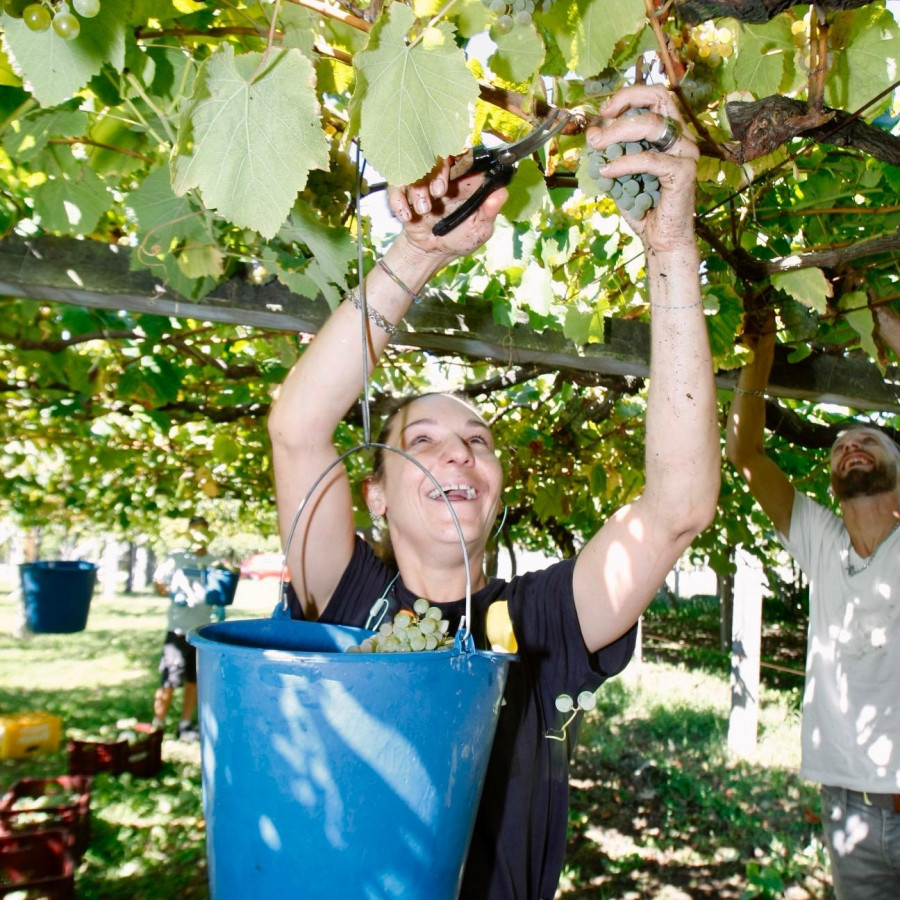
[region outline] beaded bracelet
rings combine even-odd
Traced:
[[[388,265],[383,257],[378,259],[376,264],[410,297],[413,303],[419,303],[420,299],[399,277]]]
[[[741,388],[736,386],[733,390],[734,394],[752,397],[764,397],[765,394],[764,390],[758,389],[753,390]]]
[[[376,326],[392,337],[398,333],[398,328],[373,307],[367,303],[366,306],[366,315]],[[360,297],[358,288],[354,288],[347,294],[345,299],[349,300],[357,310],[362,310],[362,302]]]

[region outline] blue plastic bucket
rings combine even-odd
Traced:
[[[227,606],[233,604],[240,576],[239,572],[221,568],[212,567],[205,570],[206,604],[216,606]]]
[[[27,628],[34,633],[74,633],[85,629],[97,574],[97,565],[84,561],[40,561],[20,564],[20,578],[23,595]]]
[[[214,900],[267,897],[319,900],[454,900],[458,894],[508,670],[509,658],[458,647],[448,651],[388,654],[347,654],[342,651],[369,633],[361,629],[281,619],[232,620],[201,627],[188,636],[197,649],[204,808],[211,893]]]

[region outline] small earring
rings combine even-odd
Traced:
[[[369,509],[370,518],[371,518],[373,522],[380,520],[382,517],[382,515],[374,512],[372,509]]]

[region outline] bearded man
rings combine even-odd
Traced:
[[[872,426],[853,426],[840,433],[830,452],[831,486],[840,508],[840,516],[797,490],[764,450],[764,392],[773,365],[775,340],[774,319],[751,340],[754,358],[742,371],[731,407],[727,428],[726,453],[773,524],[781,542],[807,575],[810,587],[806,677],[803,701],[801,776],[821,785],[822,822],[837,900],[896,900],[900,895],[900,527],[900,449],[884,432]],[[900,320],[884,311],[878,315],[881,332],[896,354],[900,345]]]

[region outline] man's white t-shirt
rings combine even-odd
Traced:
[[[805,495],[795,491],[789,538],[779,533],[778,537],[803,570],[810,583],[810,607],[805,688],[803,701],[801,777],[823,784],[874,793],[900,793],[900,529],[895,530],[868,560],[861,559],[853,549],[842,519]]]

